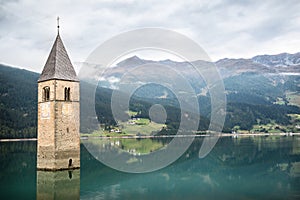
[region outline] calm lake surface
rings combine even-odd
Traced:
[[[300,199],[300,136],[256,136],[254,137],[242,137],[236,138],[226,137],[220,138],[214,149],[204,159],[199,159],[198,154],[203,138],[197,138],[190,147],[177,161],[165,168],[154,172],[141,174],[132,174],[117,171],[106,166],[94,158],[86,149],[84,145],[81,146],[81,169],[73,171],[51,172],[36,172],[36,141],[18,142],[0,142],[0,183],[1,199],[102,199]],[[166,142],[162,140],[148,141],[151,139],[124,139],[119,141],[112,140],[112,142],[102,141],[106,144],[119,144],[116,148],[120,148],[128,152],[132,152],[132,143],[145,142],[140,146],[135,144],[135,152],[147,153],[150,148],[141,148],[150,142],[152,146],[158,147]]]

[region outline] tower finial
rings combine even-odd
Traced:
[[[58,15],[57,20],[57,25],[58,35],[59,33],[59,27],[60,29],[59,23],[59,19],[60,19]]]

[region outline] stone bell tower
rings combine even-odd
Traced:
[[[79,132],[80,120],[79,116],[80,110],[80,103],[79,80],[69,58],[58,31],[58,33],[48,58],[38,81],[38,134],[37,157],[37,170],[49,170],[53,171],[67,169],[74,169],[80,167],[80,136]]]

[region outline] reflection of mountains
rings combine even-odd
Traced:
[[[230,198],[241,199],[247,196],[274,199],[296,199],[295,195],[299,195],[300,175],[300,137],[273,137],[240,137],[236,139],[229,138],[221,138],[210,154],[202,160],[197,157],[203,138],[197,138],[188,150],[173,164],[159,171],[143,174],[134,174],[122,173],[107,167],[96,160],[86,149],[84,145],[81,146],[80,193],[82,199],[94,198],[111,199],[138,199],[177,198],[194,199],[201,194],[203,198]],[[11,142],[9,143],[0,143],[0,175],[1,199],[35,199],[37,186],[36,161],[36,142]],[[63,176],[70,180],[68,171]]]
[[[256,194],[269,195],[278,198],[283,194],[288,195],[292,193],[299,193],[298,186],[300,182],[300,175],[299,171],[300,161],[299,153],[300,142],[297,138],[289,137],[291,138],[256,137],[254,138],[241,138],[237,139],[225,138],[220,139],[218,143],[213,150],[205,159],[198,159],[198,152],[203,139],[197,139],[185,154],[172,165],[156,172],[145,174],[131,174],[121,173],[105,167],[88,154],[82,153],[87,157],[83,158],[90,163],[82,166],[82,191],[88,189],[104,196],[108,198],[115,196],[121,198],[120,194],[130,197],[131,195],[137,198],[142,198],[144,194],[150,194],[152,189],[159,193],[152,194],[152,197],[169,198],[173,195],[177,198],[184,198],[193,197],[193,194],[201,194],[209,196],[213,195],[211,191],[216,191],[217,197],[230,194],[235,198],[242,198],[245,191],[255,192]],[[83,193],[81,197],[85,198],[92,194]],[[272,192],[268,193],[265,188],[269,188]],[[170,191],[171,193],[167,195],[164,191]]]
[[[98,139],[93,139],[85,140],[82,142],[86,145],[94,145],[96,149],[97,147],[99,151],[99,152],[112,151],[122,151],[126,152],[135,156],[137,155],[148,154],[152,152],[160,149],[164,147],[172,138],[170,138],[167,140],[147,138],[142,139],[128,138],[97,138]]]

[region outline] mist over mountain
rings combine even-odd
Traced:
[[[300,75],[300,53],[291,54],[285,53],[276,55],[262,55],[256,56],[250,59],[222,59],[216,62],[216,64],[221,71],[225,74],[229,72],[229,75],[235,75],[239,73],[246,72],[250,72],[248,71],[266,74],[270,74],[281,75],[289,74]]]
[[[253,130],[253,126],[261,123],[266,124],[273,123],[276,128],[277,124],[292,125],[288,130],[297,131],[293,129],[298,121],[291,118],[291,114],[295,113],[299,113],[300,97],[300,53],[293,54],[284,53],[276,55],[261,55],[248,59],[230,59],[226,58],[212,63],[205,61],[180,62],[169,60],[155,61],[142,59],[136,56],[131,57],[124,60],[108,70],[103,76],[98,85],[106,88],[117,89],[120,82],[125,74],[131,73],[132,70],[136,70],[135,75],[136,78],[129,81],[135,84],[139,81],[139,77],[148,76],[143,70],[138,71],[139,66],[146,66],[155,69],[156,66],[166,66],[180,74],[194,89],[199,101],[201,115],[210,118],[210,100],[209,87],[195,68],[196,65],[200,70],[206,70],[211,67],[217,68],[224,83],[227,100],[227,113],[225,126],[230,127],[227,131],[236,126],[241,127],[245,130]],[[163,86],[150,84],[141,81],[141,88],[134,93],[135,96],[153,101],[161,100],[173,102],[176,96],[169,88]],[[157,73],[161,79],[168,78],[169,71],[166,69],[163,74]],[[179,81],[174,78],[174,82]],[[286,128],[281,130],[287,131]]]
[[[254,57],[250,59],[245,59],[241,58],[237,59],[232,59],[226,58],[213,62],[220,71],[221,75],[225,77],[230,76],[236,75],[245,72],[255,72],[267,74],[278,73],[284,74],[285,73],[291,73],[300,74],[300,53],[290,54],[286,53],[282,53],[277,55],[259,55]],[[145,60],[140,58],[136,56],[133,56],[124,60],[116,65],[113,69],[111,73],[123,72],[124,68],[131,69],[140,65],[147,64],[159,64],[171,66],[178,69],[184,69],[188,65],[192,64],[196,64],[202,66],[206,65],[209,62],[198,60],[199,61],[183,62],[178,62],[170,60],[169,59],[160,61]],[[189,73],[184,70],[181,71],[184,73]]]
[[[256,56],[251,59],[252,60],[255,62],[262,64],[269,67],[282,67],[299,66],[300,64],[300,53],[291,54],[287,53],[280,53],[282,54],[274,55],[262,55]]]
[[[205,88],[205,82],[195,69],[195,66],[199,66],[200,72],[203,69],[210,67],[217,67],[221,77],[225,83],[231,84],[244,85],[244,92],[257,88],[259,91],[263,85],[258,85],[262,79],[267,79],[268,84],[263,86],[268,86],[272,90],[277,91],[279,86],[281,90],[282,95],[288,90],[295,92],[299,91],[299,87],[298,83],[300,74],[300,53],[292,54],[283,53],[276,55],[268,55],[256,56],[250,59],[231,59],[225,58],[213,63],[211,63],[204,61],[182,62],[178,62],[170,60],[155,61],[149,60],[143,60],[136,56],[131,57],[124,60],[108,70],[108,72],[104,74],[99,84],[101,86],[113,89],[118,88],[118,84],[124,74],[130,73],[131,70],[138,69],[138,67],[147,64],[151,69],[151,66],[164,65],[173,69],[180,73],[192,85],[199,95],[205,95],[207,88]],[[252,79],[255,78],[260,79],[255,86],[244,77],[249,75]],[[291,84],[292,81],[295,85],[291,88],[281,88],[287,86],[287,84]],[[162,92],[155,97],[165,96],[165,91],[161,89]],[[168,71],[166,70],[166,74],[157,74],[157,76],[167,76]],[[241,79],[237,78],[237,76],[242,76],[245,78]],[[139,76],[143,76],[143,71],[141,71]],[[234,79],[235,83],[231,83]],[[233,88],[227,88],[228,89],[235,89]]]

